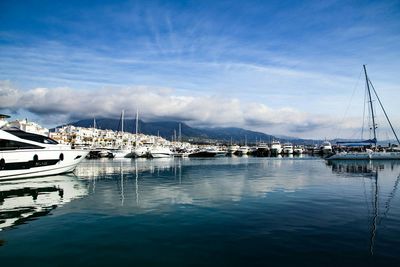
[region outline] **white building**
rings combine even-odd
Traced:
[[[15,127],[23,131],[31,133],[38,134],[45,136],[49,136],[49,130],[46,128],[45,128],[34,122],[31,122],[26,119],[22,120],[17,120],[10,122],[8,122],[7,126],[11,127]]]

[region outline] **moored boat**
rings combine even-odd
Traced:
[[[279,141],[275,140],[274,140],[271,145],[271,150],[270,148],[271,154],[277,155],[282,153],[282,146]]]
[[[376,91],[372,83],[368,77],[365,64],[363,65],[364,75],[365,73],[366,89],[366,93],[368,97],[371,125],[370,129],[374,138],[360,141],[342,142],[337,142],[337,144],[346,144],[350,143],[354,144],[363,145],[365,148],[368,143],[367,148],[363,151],[349,151],[351,152],[344,151],[334,154],[326,159],[331,160],[377,160],[400,159],[400,152],[392,151],[393,152],[379,151],[376,146],[377,144],[377,133],[376,135],[377,125],[375,119],[374,104],[373,106],[372,92],[374,93],[392,131],[399,145],[400,145],[400,142],[390,120]]]
[[[25,132],[16,128],[2,128],[0,131],[0,180],[4,180],[26,178],[44,176],[72,172],[76,167],[85,157],[90,152],[87,150],[73,149],[69,146],[59,144],[54,140],[44,136]]]

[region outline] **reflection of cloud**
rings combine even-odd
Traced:
[[[85,161],[77,167],[76,174],[81,178],[90,178],[97,188],[101,188],[101,199],[111,204],[118,199],[119,195],[112,187],[103,188],[102,184],[106,185],[111,178],[118,183],[123,183],[125,199],[124,203],[137,203],[137,207],[141,209],[150,209],[177,204],[211,207],[225,201],[240,201],[245,197],[266,197],[268,193],[277,191],[293,192],[306,187],[308,176],[297,174],[296,169],[300,163],[294,160],[280,159],[274,159],[263,161],[253,162],[251,158],[241,159],[233,159],[227,158],[216,160],[178,160],[174,159],[162,161],[152,160],[127,160]],[[279,176],[283,167],[288,174],[286,178]],[[136,164],[138,181],[136,188]],[[136,191],[139,193],[137,197],[132,194]],[[129,202],[129,197],[137,200]]]

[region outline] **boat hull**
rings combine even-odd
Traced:
[[[72,172],[81,161],[85,158],[89,151],[79,150],[48,150],[44,149],[42,150],[30,150],[8,151],[4,151],[0,152],[0,157],[4,162],[0,170],[0,180],[8,180],[28,178],[37,177],[60,174]]]

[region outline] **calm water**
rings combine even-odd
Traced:
[[[89,160],[82,163],[73,175],[57,176],[0,184],[0,256],[0,266],[294,266],[400,266],[400,198],[397,188],[400,177],[400,162],[352,162],[327,164],[323,159],[307,158],[220,158],[216,159],[126,160]]]

